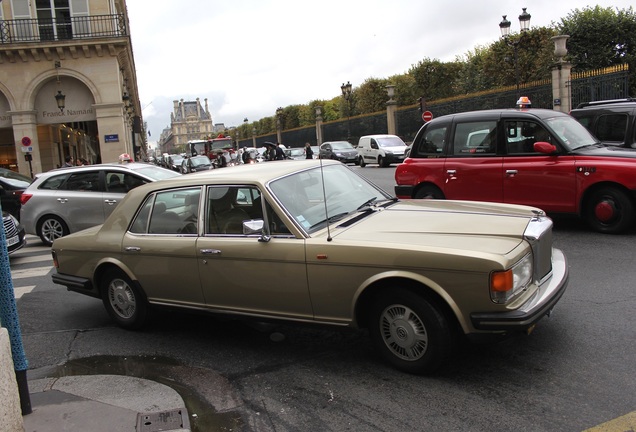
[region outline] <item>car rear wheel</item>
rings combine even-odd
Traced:
[[[369,330],[371,339],[383,358],[395,367],[408,373],[423,374],[434,372],[449,358],[452,352],[454,340],[450,324],[445,316],[434,303],[415,293],[405,289],[399,288],[378,296],[372,306],[370,315]]]
[[[365,160],[364,162],[363,156],[360,156],[359,159],[359,165],[362,169],[363,168],[366,166]]]
[[[592,193],[588,201],[585,211],[585,217],[588,224],[595,230],[599,232],[613,234],[622,232],[628,229],[634,223],[635,213],[634,204],[628,195],[619,189],[610,187],[604,187]]]
[[[104,305],[111,318],[120,326],[124,328],[133,330],[142,328],[147,318],[148,308],[145,297],[141,291],[130,279],[124,272],[118,269],[111,269],[106,272],[101,281],[101,294]]]
[[[69,230],[65,223],[58,216],[48,215],[41,219],[38,225],[37,231],[40,238],[45,245],[51,246],[54,240],[69,234]]]
[[[437,187],[430,185],[424,185],[418,189],[415,193],[414,198],[417,199],[443,199],[445,198],[443,194]]]

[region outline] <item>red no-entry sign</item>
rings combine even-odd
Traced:
[[[423,121],[427,122],[432,120],[433,119],[433,115],[432,112],[428,111],[424,111],[422,114],[422,117]]]

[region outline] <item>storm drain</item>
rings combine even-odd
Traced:
[[[185,409],[176,409],[172,410],[147,414],[145,413],[138,413],[137,420],[137,431],[142,432],[155,432],[177,430],[186,428],[184,418]]]

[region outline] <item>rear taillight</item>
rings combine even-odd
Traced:
[[[20,199],[21,205],[25,205],[29,199],[34,195],[31,194],[23,193],[20,195]]]

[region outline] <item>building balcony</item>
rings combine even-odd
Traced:
[[[110,15],[78,16],[73,17],[42,19],[28,19],[0,20],[0,48],[10,49],[15,45],[38,43],[43,43],[55,45],[70,41],[85,41],[99,39],[108,39],[128,37],[127,23],[123,14]]]

